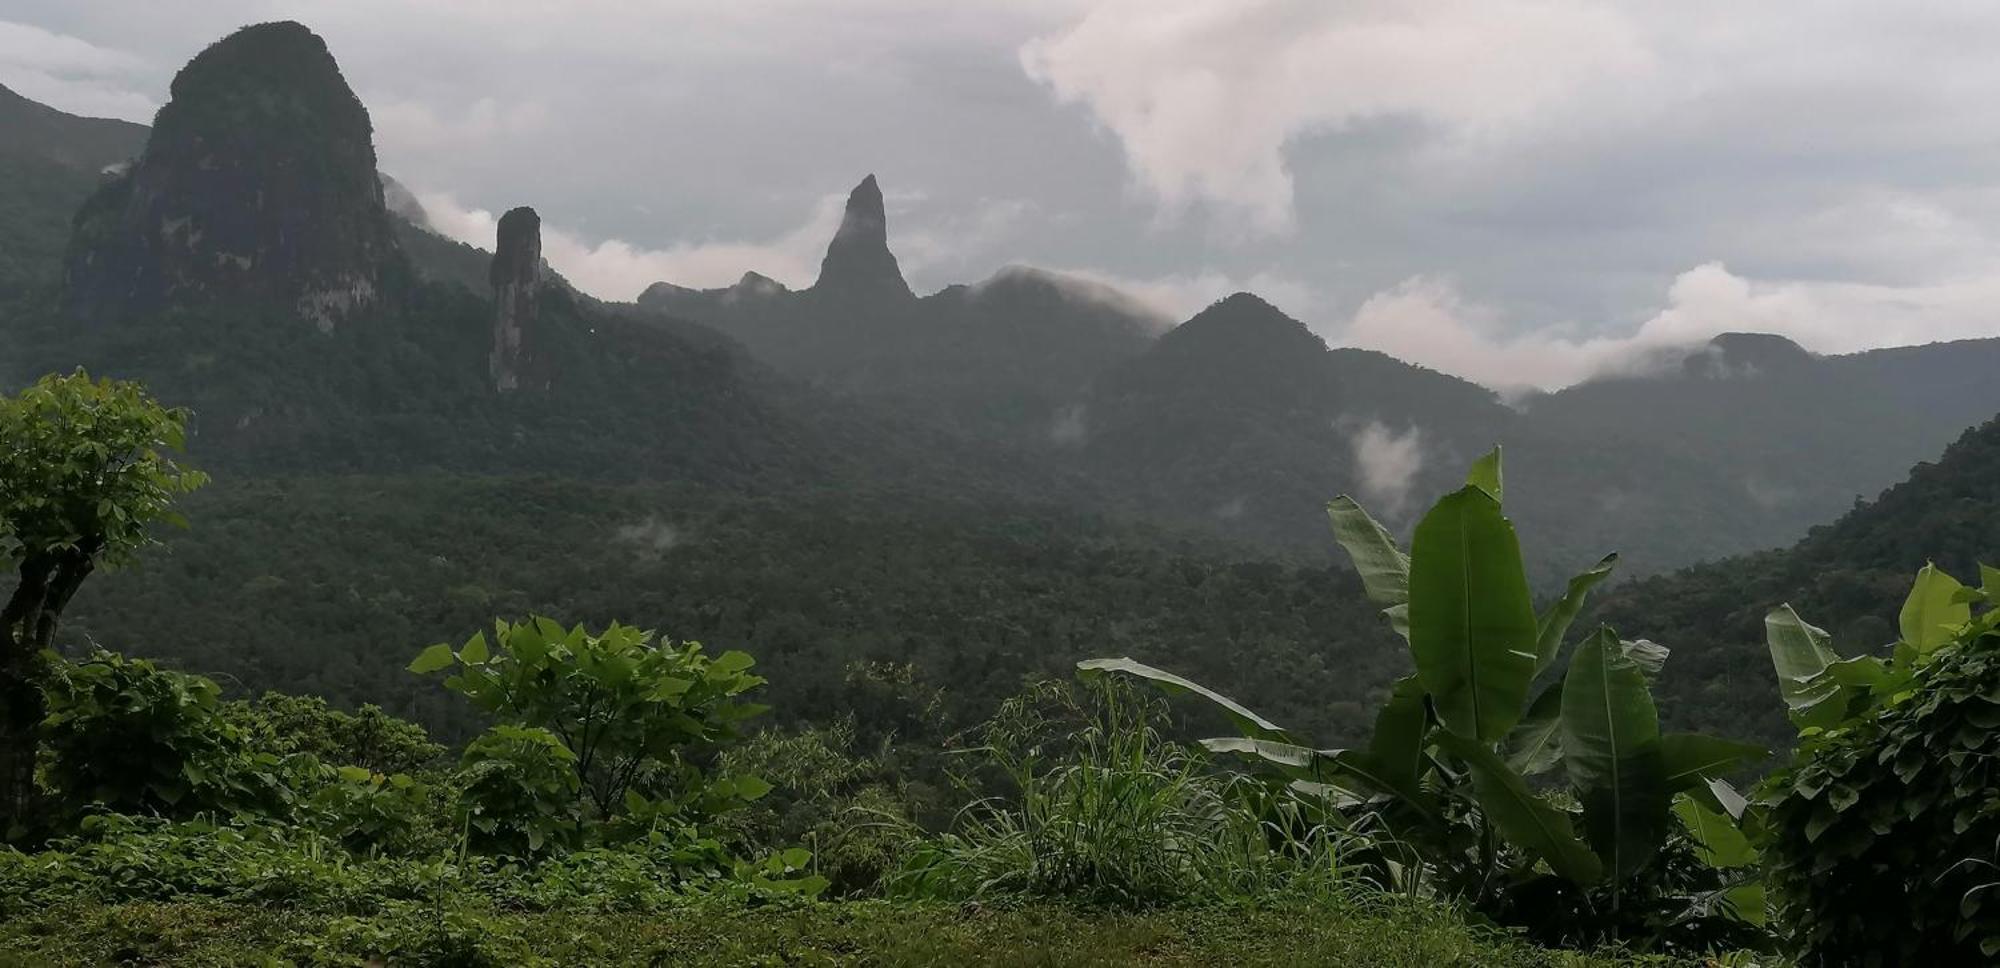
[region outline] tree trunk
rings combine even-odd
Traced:
[[[17,822],[25,818],[33,788],[33,771],[37,745],[35,734],[44,715],[42,695],[36,681],[35,664],[39,649],[36,638],[56,565],[52,555],[32,555],[20,564],[20,580],[4,610],[0,610],[0,838],[8,838]]]
[[[103,543],[93,538],[69,550],[29,555],[19,566],[20,581],[4,609],[0,609],[0,841],[8,840],[15,827],[28,816],[34,797],[34,770],[38,746],[37,733],[46,713],[39,681],[41,653],[52,647],[63,609],[95,568],[95,556]]]

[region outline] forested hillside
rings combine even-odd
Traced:
[[[1662,692],[1702,726],[1757,736],[1780,747],[1790,743],[1782,709],[1753,699],[1769,683],[1764,621],[1767,611],[1787,602],[1803,617],[1831,633],[1834,647],[1843,656],[1881,653],[1898,638],[1897,616],[1914,574],[1928,562],[1972,582],[2000,548],[2000,419],[1965,432],[1937,461],[1918,464],[1903,481],[1827,526],[1817,527],[1796,546],[1700,565],[1619,587],[1605,598],[1597,616],[1627,634],[1649,637],[1673,648],[1674,657],[1661,681]]]

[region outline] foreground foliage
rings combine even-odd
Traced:
[[[1328,506],[1335,534],[1353,558],[1368,592],[1407,641],[1417,672],[1394,686],[1366,749],[1319,749],[1239,704],[1188,680],[1125,658],[1081,662],[1085,675],[1128,674],[1203,697],[1228,712],[1243,736],[1204,741],[1211,750],[1246,756],[1263,774],[1324,798],[1348,817],[1374,824],[1400,853],[1384,860],[1381,877],[1394,881],[1435,879],[1443,891],[1550,941],[1585,945],[1615,939],[1686,950],[1757,943],[1764,904],[1743,858],[1721,845],[1740,837],[1731,818],[1742,802],[1719,778],[1764,753],[1756,747],[1701,735],[1662,733],[1648,685],[1667,653],[1653,642],[1626,642],[1604,627],[1577,644],[1562,679],[1535,690],[1537,680],[1554,670],[1568,630],[1590,589],[1610,573],[1615,555],[1570,581],[1566,594],[1536,615],[1512,523],[1501,513],[1502,473],[1498,450],[1474,465],[1465,487],[1442,498],[1419,522],[1408,555],[1355,502],[1343,497]],[[1538,791],[1532,778],[1561,768],[1567,797]]]
[[[1122,965],[1170,968],[1218,965],[1534,968],[1597,968],[1610,965],[1675,964],[1610,952],[1599,955],[1547,951],[1470,924],[1437,905],[1415,902],[1240,906],[1124,912],[1047,905],[966,907],[907,902],[858,902],[752,906],[733,901],[698,901],[636,915],[577,909],[525,912],[484,905],[393,904],[370,914],[276,911],[262,906],[193,900],[59,907],[0,924],[0,966],[74,966],[145,962],[211,966],[418,964],[471,966],[688,965],[1046,966],[1052,968]]]
[[[1007,703],[979,735],[980,767],[998,774],[1002,792],[967,804],[948,830],[924,841],[888,883],[892,895],[953,900],[1028,897],[1133,906],[1276,897],[1300,898],[1373,892],[1377,885],[1362,881],[1345,856],[1373,847],[1368,838],[1345,829],[1316,799],[1213,772],[1204,754],[1163,737],[1164,712],[1120,683],[1090,683],[1085,689],[1049,681]]]
[[[1809,964],[1988,964],[2000,958],[2000,784],[1993,735],[2000,722],[2000,630],[2000,570],[1983,568],[1983,587],[1969,589],[1933,566],[1923,569],[1900,614],[1900,637],[1885,657],[1865,655],[1843,660],[1831,650],[1826,633],[1800,619],[1788,605],[1767,618],[1773,663],[1801,737],[1796,762],[1766,781],[1769,870],[1792,940]]]
[[[49,375],[12,397],[0,397],[0,566],[18,572],[18,582],[0,609],[0,836],[22,829],[34,804],[32,736],[45,712],[37,682],[43,653],[52,647],[65,610],[88,577],[101,566],[122,565],[153,540],[149,530],[157,521],[179,522],[174,500],[207,482],[202,473],[182,467],[174,455],[183,448],[188,411],[161,407],[137,383],[94,380],[80,368],[69,376]]]

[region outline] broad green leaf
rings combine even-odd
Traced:
[[[1488,494],[1496,503],[1504,501],[1503,490],[1502,454],[1500,447],[1496,445],[1492,451],[1475,461],[1469,470],[1466,483]]]
[[[1514,529],[1490,494],[1473,485],[1443,497],[1417,526],[1413,539],[1408,637],[1417,670],[1444,726],[1457,734],[1491,743],[1499,741],[1521,716],[1537,663],[1537,623]]]
[[[456,657],[448,644],[440,643],[431,646],[422,651],[407,667],[408,671],[422,675],[448,668],[456,662]]]
[[[1507,767],[1494,752],[1480,742],[1441,731],[1437,736],[1439,746],[1465,762],[1469,768],[1474,791],[1482,811],[1505,840],[1545,861],[1559,875],[1578,884],[1595,882],[1603,876],[1602,862],[1576,835],[1570,817],[1530,790],[1524,778]]]
[[[744,800],[758,800],[767,794],[773,789],[773,785],[759,777],[748,775],[743,775],[734,778],[733,784],[736,794]]]
[[[1988,595],[1990,599],[2000,601],[2000,569],[1983,563],[1979,566],[1981,576],[1982,588]]]
[[[1748,806],[1748,800],[1730,784],[1723,780],[1711,779],[1706,784],[1707,794],[1705,800],[1712,800],[1711,806],[1733,819],[1741,821]]]
[[[1394,775],[1399,781],[1415,785],[1424,748],[1428,722],[1423,686],[1415,675],[1399,679],[1392,688],[1390,695],[1377,715],[1369,747],[1369,754],[1385,771]]]
[[[1529,776],[1544,772],[1557,764],[1562,756],[1560,738],[1562,689],[1560,684],[1553,684],[1543,689],[1520,722],[1510,732],[1501,747],[1501,753],[1510,768]]]
[[[1676,797],[1673,804],[1673,811],[1698,847],[1699,854],[1709,866],[1720,869],[1746,866],[1758,862],[1759,853],[1739,828],[1727,817],[1708,808],[1688,797]]]
[[[1914,646],[1920,654],[1926,654],[1951,641],[1957,631],[1970,621],[1970,605],[1955,598],[1963,586],[1954,578],[1928,562],[1919,572],[1899,615],[1899,628],[1902,640]]]
[[[1878,689],[1888,684],[1891,678],[1890,665],[1878,657],[1864,655],[1832,662],[1821,675],[1842,686],[1864,689]]]
[[[1757,745],[1698,734],[1674,733],[1663,736],[1661,744],[1666,786],[1671,793],[1698,787],[1707,780],[1769,756],[1769,751]]]
[[[1407,603],[1386,607],[1383,612],[1392,630],[1407,642],[1409,638],[1409,607]]]
[[[1362,790],[1391,795],[1427,814],[1433,811],[1432,799],[1412,777],[1399,776],[1370,754],[1354,750],[1334,749],[1319,750],[1284,742],[1244,737],[1222,737],[1201,740],[1201,745],[1211,752],[1249,756],[1276,768],[1281,775],[1291,780],[1329,784],[1347,791],[1355,790],[1357,780]]]
[[[1797,721],[1810,710],[1838,692],[1838,684],[1830,680],[1817,678],[1838,656],[1830,647],[1828,633],[1807,623],[1788,605],[1782,605],[1768,613],[1765,620],[1768,647],[1784,700]]]
[[[483,633],[476,633],[460,648],[459,659],[469,665],[478,665],[487,662],[490,656],[488,645]]]
[[[1607,865],[1614,885],[1632,875],[1658,852],[1667,832],[1669,799],[1656,709],[1639,666],[1623,654],[1616,634],[1605,627],[1581,643],[1572,658],[1563,685],[1561,718],[1564,762],[1570,781],[1584,807],[1584,825],[1590,844]]]
[[[1575,618],[1580,613],[1591,590],[1611,574],[1618,561],[1618,555],[1614,553],[1606,556],[1591,568],[1571,578],[1563,595],[1538,618],[1536,675],[1542,674],[1558,656],[1562,642]]]
[[[1620,648],[1625,657],[1633,661],[1650,683],[1663,669],[1671,651],[1667,647],[1646,639],[1620,641]]]
[[[1397,546],[1392,536],[1349,496],[1342,495],[1327,504],[1327,511],[1336,540],[1347,553],[1362,581],[1365,592],[1371,601],[1386,606],[1402,604],[1408,600],[1410,559]]]
[[[1169,693],[1192,693],[1208,700],[1223,709],[1244,733],[1268,739],[1284,740],[1287,736],[1282,728],[1229,698],[1182,677],[1150,666],[1127,657],[1081,660],[1077,665],[1080,675],[1087,678],[1106,673],[1128,674],[1154,683]]]

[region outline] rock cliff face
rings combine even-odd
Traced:
[[[888,299],[908,300],[914,297],[888,245],[884,200],[874,175],[870,174],[851,192],[847,201],[842,222],[823,259],[820,275],[811,291],[816,294],[867,300]]]
[[[376,167],[369,116],[346,83],[322,39],[298,23],[280,22],[245,27],[205,49],[177,74],[140,158],[130,169],[105,184],[80,211],[65,263],[65,302],[74,315],[99,322],[222,303],[289,315],[327,332],[381,298],[382,270],[397,253]]]
[[[495,311],[489,371],[495,390],[506,393],[522,388],[525,379],[530,389],[546,389],[549,381],[534,352],[533,339],[543,278],[538,214],[530,207],[519,207],[506,212],[499,221],[495,254],[491,262],[490,275]]]

